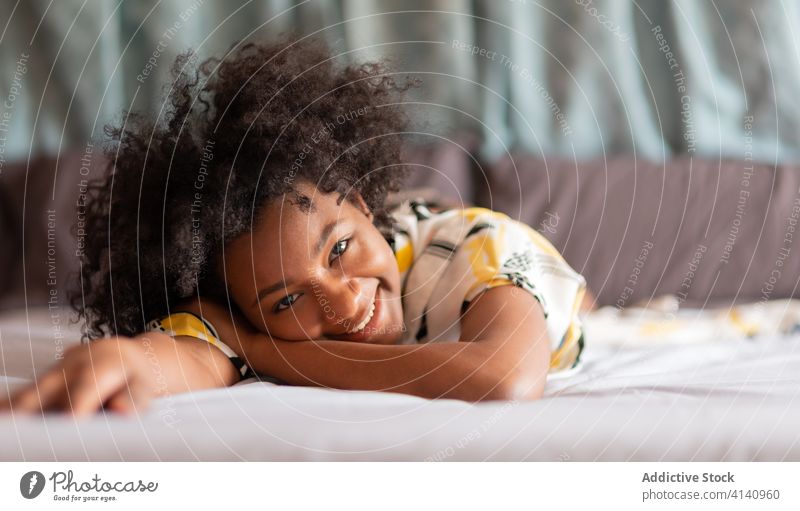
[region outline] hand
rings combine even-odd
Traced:
[[[132,338],[114,337],[72,347],[66,352],[62,361],[33,384],[18,392],[9,400],[0,400],[0,411],[10,410],[17,413],[28,413],[44,411],[66,411],[78,416],[95,412],[102,407],[118,412],[127,413],[146,408],[151,400],[159,395],[157,365],[150,363],[149,353],[153,353],[148,337]]]

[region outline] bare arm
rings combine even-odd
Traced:
[[[195,304],[193,312],[201,313],[215,325],[221,337],[257,371],[296,385],[312,385],[346,389],[392,391],[432,398],[446,397],[473,401],[500,399],[535,399],[541,396],[549,367],[550,349],[542,308],[533,296],[512,286],[503,286],[488,290],[473,301],[462,319],[460,342],[431,343],[418,345],[378,345],[340,341],[287,341],[275,340],[256,330],[243,318],[223,307],[209,303]]]
[[[88,344],[75,346],[67,351],[62,361],[43,375],[33,384],[17,393],[9,400],[0,400],[0,411],[7,409],[24,413],[39,411],[69,411],[77,416],[94,412],[103,406],[115,411],[130,412],[146,408],[151,399],[189,391],[230,385],[238,381],[238,374],[234,366],[220,350],[201,340],[190,337],[173,338],[159,332],[148,332],[133,338],[116,337],[98,340]]]

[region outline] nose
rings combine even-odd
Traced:
[[[326,323],[352,328],[348,323],[353,321],[363,310],[365,306],[361,301],[362,286],[358,279],[344,275],[328,277],[322,284],[323,298],[327,298],[330,307],[322,306],[321,310]],[[321,305],[325,302],[320,300]]]

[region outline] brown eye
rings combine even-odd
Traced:
[[[332,249],[329,259],[329,263],[331,263],[340,256],[347,250],[349,239],[344,239],[337,242]]]
[[[290,308],[295,301],[299,298],[300,294],[295,294],[293,295],[289,295],[285,297],[276,303],[273,309],[276,313],[286,309]]]

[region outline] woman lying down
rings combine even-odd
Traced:
[[[400,156],[407,118],[401,107],[403,94],[413,82],[396,82],[381,63],[340,66],[323,43],[284,41],[272,44],[249,44],[236,48],[222,60],[208,59],[190,74],[190,54],[176,60],[166,116],[155,120],[131,113],[119,128],[107,128],[113,161],[105,177],[91,186],[86,246],[82,259],[82,285],[72,302],[86,323],[85,342],[70,349],[60,364],[2,406],[20,411],[63,410],[82,415],[102,408],[124,412],[145,408],[151,399],[185,391],[229,386],[257,374],[290,385],[397,392],[425,397],[469,400],[529,400],[541,397],[548,374],[577,369],[584,341],[578,314],[585,292],[585,282],[546,240],[531,228],[485,208],[436,209],[421,201],[407,201],[390,210],[386,195],[401,189],[405,172]]]

